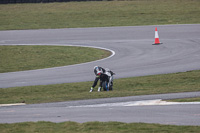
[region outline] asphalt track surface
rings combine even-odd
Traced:
[[[64,29],[30,30],[4,31],[0,31],[0,45],[72,45],[91,46],[109,49],[114,51],[115,55],[110,58],[92,62],[68,66],[28,71],[5,73],[0,73],[0,88],[20,86],[41,85],[73,82],[90,81],[94,80],[93,67],[97,65],[111,69],[117,74],[114,78],[121,78],[139,76],[181,72],[200,69],[200,24],[172,25],[150,26],[107,27],[101,28],[86,28]],[[39,121],[43,120],[56,122],[69,121],[85,122],[90,121],[110,121],[133,122],[159,123],[164,124],[187,125],[200,125],[200,106],[191,104],[183,105],[144,106],[133,106],[129,107],[121,106],[117,106],[113,107],[109,105],[105,107],[69,107],[64,104],[56,103],[51,103],[47,104],[40,104],[20,106],[4,107],[0,107],[0,123],[8,123],[30,121]],[[158,31],[162,45],[152,45],[154,42],[155,27],[158,27]],[[152,99],[145,96],[137,100],[148,100]],[[176,98],[182,97],[182,93],[180,94],[176,94]],[[190,92],[188,97],[195,97]],[[195,96],[199,96],[199,92],[195,92]],[[163,99],[163,95],[159,95],[159,99]],[[120,102],[117,97],[112,103],[115,101]],[[131,102],[136,100],[127,100]],[[157,99],[157,95],[153,98]]]
[[[82,65],[75,65],[53,68],[28,71],[7,73],[0,73],[0,88],[20,86],[40,85],[75,82],[88,81],[94,80],[93,67],[97,65],[113,70],[116,74],[115,78],[120,78],[150,75],[188,71],[193,70],[200,69],[200,23],[195,25],[171,25],[157,26],[160,40],[163,44],[159,45],[152,45],[154,42],[155,26],[116,27],[94,28],[56,29],[38,30],[0,31],[0,45],[19,45],[23,44],[30,45],[73,45],[90,46],[106,48],[115,51],[115,55],[111,58],[104,60],[81,64]]]
[[[134,102],[144,100],[149,100],[162,99],[164,100],[177,98],[194,97],[200,96],[200,92],[191,92],[189,93],[177,93],[154,95],[135,96],[116,98],[111,98],[88,100],[62,102],[52,103],[36,104],[21,106],[0,107],[0,123],[14,123],[18,122],[39,121],[47,121],[56,122],[73,121],[83,123],[83,122],[96,121],[100,121],[104,122],[111,121],[116,121],[130,123],[135,122],[154,123],[176,125],[195,125],[200,126],[200,104],[188,104],[166,105],[148,105],[132,106],[131,104]],[[129,106],[126,105],[126,102],[129,102]]]

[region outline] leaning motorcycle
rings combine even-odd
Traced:
[[[116,74],[111,71],[112,70],[106,69],[106,71],[103,75],[102,73],[102,87],[104,91],[114,90],[113,89],[113,75],[114,75]]]

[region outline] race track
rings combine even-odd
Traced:
[[[93,67],[97,65],[109,68],[117,74],[115,78],[120,78],[168,73],[181,72],[200,69],[200,24],[188,25],[165,25],[157,26],[160,38],[160,41],[164,44],[158,45],[151,45],[154,41],[154,32],[156,26],[141,26],[119,27],[89,28],[61,29],[33,30],[0,31],[0,45],[75,45],[99,47],[112,50],[116,53],[113,57],[103,60],[75,65],[52,68],[19,72],[3,73],[0,74],[0,88],[20,86],[41,85],[62,83],[86,81],[90,81],[94,80]],[[42,104],[13,107],[0,107],[0,123],[7,123],[29,121],[47,120],[55,122],[68,121],[68,120],[80,122],[100,120],[98,121],[111,121],[134,122],[158,123],[165,124],[188,125],[199,125],[200,115],[199,105],[174,105],[152,106],[122,107],[117,106],[113,107],[109,106],[105,108],[99,107],[90,108],[80,107],[81,109],[65,107],[67,106],[64,104],[55,103],[50,106],[44,106],[49,104]],[[99,115],[99,113],[104,111],[109,113]],[[94,114],[89,116],[89,112],[97,112]],[[181,94],[173,98],[179,98]],[[144,100],[143,96],[142,98],[137,100]],[[190,93],[187,97],[191,97]],[[25,110],[21,114],[21,110]],[[150,98],[145,98],[147,101]],[[148,114],[150,110],[152,113]]]
[[[191,97],[200,97],[200,92],[191,92],[187,93],[177,93],[165,94],[153,95],[135,96],[116,98],[110,98],[87,100],[76,101],[62,102],[53,103],[35,104],[18,106],[0,107],[0,123],[10,123],[35,121],[47,121],[56,122],[73,121],[82,123],[92,121],[100,121],[104,122],[109,121],[116,121],[130,123],[134,122],[153,123],[165,124],[176,125],[193,125],[200,126],[200,103],[194,104],[193,103],[170,105],[151,105],[145,100],[150,100],[161,99],[165,100],[169,99]],[[134,102],[141,101],[141,100],[150,105],[134,105]]]
[[[29,71],[6,73],[0,73],[0,88],[20,86],[40,85],[75,82],[86,81],[90,81],[94,80],[93,67],[97,65],[109,68],[117,74],[115,78],[119,78],[148,75],[169,73],[178,72],[182,72],[199,69],[200,67],[200,24],[195,25],[171,25],[157,26],[160,38],[160,41],[164,43],[160,45],[152,45],[154,42],[155,26],[118,27],[94,28],[59,29],[45,30],[32,30],[10,31],[0,31],[0,45],[19,45],[23,44],[30,45],[74,45],[91,46],[107,48],[115,51],[115,56],[106,60],[92,62],[79,65],[75,65],[53,68]]]

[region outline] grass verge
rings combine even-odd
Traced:
[[[82,63],[96,60],[101,59],[107,57],[111,54],[109,51],[101,50],[92,48],[82,47],[61,46],[0,46],[0,73],[7,72],[19,71],[46,68],[54,67],[63,66]]]
[[[196,98],[191,98],[177,99],[169,100],[167,101],[178,102],[200,102],[200,97],[194,97]]]
[[[200,16],[199,18],[200,11],[200,0],[134,0],[128,1],[100,1],[78,2],[56,3],[50,3],[28,4],[0,4],[0,30],[7,30],[30,29],[37,29],[66,28],[89,27],[129,26],[142,25],[181,24],[192,23],[200,23]]]
[[[1,95],[0,100],[0,104],[15,103],[20,103],[24,100],[27,104],[40,103],[54,102],[65,101],[75,100],[92,99],[98,98],[119,97],[139,95],[157,94],[168,93],[185,92],[200,91],[200,70],[192,71],[180,73],[166,74],[162,75],[158,75],[139,77],[128,78],[120,79],[116,79],[114,82],[114,91],[104,92],[97,92],[97,89],[95,89],[95,92],[89,93],[90,86],[92,85],[92,82],[69,83],[52,85],[33,86],[21,87],[8,88],[4,89],[0,89],[0,93]]]
[[[200,126],[184,126],[164,125],[155,124],[135,123],[131,123],[111,122],[90,122],[79,124],[81,123],[71,122],[56,123],[48,122],[26,122],[26,123],[6,124],[0,124],[0,127],[1,133],[31,133],[35,132],[40,133],[64,133],[68,132],[73,133],[106,133],[123,133],[127,132],[136,133],[184,133],[196,133],[200,131]]]

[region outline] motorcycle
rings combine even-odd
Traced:
[[[106,72],[102,74],[102,79],[101,77],[102,81],[102,86],[104,91],[108,91],[113,90],[113,75],[114,75],[116,74],[111,71],[112,70],[106,69]]]

